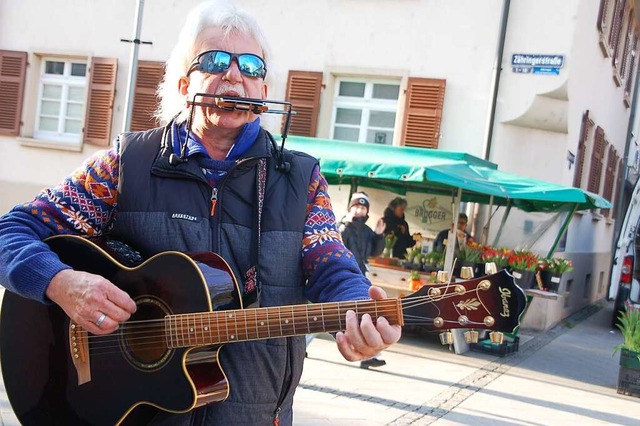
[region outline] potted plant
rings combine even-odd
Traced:
[[[435,250],[426,254],[424,258],[424,264],[422,269],[428,272],[436,272],[441,269],[444,265],[444,259],[445,255],[443,250]]]
[[[622,334],[623,340],[622,344],[615,346],[614,355],[619,349],[620,353],[620,366],[618,380],[617,393],[640,397],[640,309],[627,304],[624,312],[620,314],[618,326]]]
[[[534,253],[527,251],[521,250],[519,251],[513,251],[509,256],[509,266],[512,270],[512,274],[516,282],[521,288],[526,289],[533,288],[536,283],[536,274],[539,269],[538,262],[538,258]]]
[[[383,257],[388,258],[392,257],[392,250],[397,241],[398,237],[393,233],[388,233],[390,234],[385,235],[384,240],[385,238],[385,246],[383,252]]]
[[[412,291],[416,291],[420,289],[424,284],[421,279],[419,272],[415,270],[411,272],[410,277],[410,290]]]
[[[573,265],[571,260],[559,257],[555,257],[550,259],[541,259],[539,263],[541,274],[541,279],[544,291],[557,292],[561,282],[561,278],[564,273],[573,270]]]
[[[494,263],[499,270],[503,269],[508,268],[509,264],[509,255],[511,252],[510,250],[502,248],[496,248],[488,246],[484,246],[482,252],[482,262],[487,263]]]
[[[476,277],[480,275],[483,270],[481,267],[482,255],[482,248],[477,242],[468,242],[462,246],[459,251],[458,256],[459,263],[454,270],[454,275],[458,276],[462,266],[471,267],[473,268],[473,275]]]

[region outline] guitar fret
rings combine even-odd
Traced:
[[[338,320],[340,331],[344,331],[344,329],[342,325],[342,315],[343,317],[341,310],[341,304],[339,301],[337,304],[337,312]]]
[[[184,334],[184,320],[185,320],[184,316],[181,316],[180,320],[180,324],[182,339],[182,346],[186,346],[187,344]]]
[[[280,333],[279,336],[281,336],[283,335],[282,322],[281,307],[279,306],[277,307],[278,313],[278,324],[280,329]]]
[[[307,334],[310,334],[311,332],[311,330],[309,320],[309,305],[306,305],[305,308],[306,317],[307,329]]]
[[[208,314],[207,316],[207,320],[209,332],[209,342],[207,343],[214,343],[212,331],[211,320],[211,314]]]
[[[295,315],[294,306],[291,306],[291,315],[292,319],[293,335],[296,335],[296,328],[295,326],[296,322]]]
[[[243,311],[244,319],[244,323],[246,340],[251,340],[251,338],[249,336],[249,329],[247,321],[247,311]]]
[[[216,343],[220,343],[223,341],[223,337],[221,333],[219,321],[220,315],[220,313],[215,313],[216,324],[218,337],[218,342]]]
[[[267,309],[265,309],[266,321],[266,323],[268,336],[270,339],[272,335],[271,332],[271,322],[269,318],[269,310]]]

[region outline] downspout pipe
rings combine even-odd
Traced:
[[[491,98],[485,130],[485,134],[483,146],[483,159],[490,161],[491,150],[493,131],[495,119],[496,108],[500,79],[502,68],[502,64],[510,6],[510,0],[504,0],[503,3],[499,37],[493,71],[491,87]]]

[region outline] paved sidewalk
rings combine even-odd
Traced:
[[[334,342],[324,339],[315,339],[309,347],[309,357],[295,403],[297,425],[435,425],[439,426],[462,425],[601,425],[606,424],[639,425],[640,399],[616,394],[619,355],[613,356],[613,346],[623,341],[620,332],[610,329],[611,305],[602,301],[603,308],[590,307],[568,318],[564,323],[545,333],[520,335],[526,340],[516,354],[501,358],[474,352],[456,356],[433,339],[405,335],[400,343],[384,353],[388,365],[375,370],[363,370],[341,359]]]

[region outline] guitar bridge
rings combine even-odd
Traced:
[[[69,343],[70,355],[78,376],[78,385],[81,385],[90,381],[91,381],[90,363],[88,341],[88,332],[78,325],[70,321],[69,328]]]

